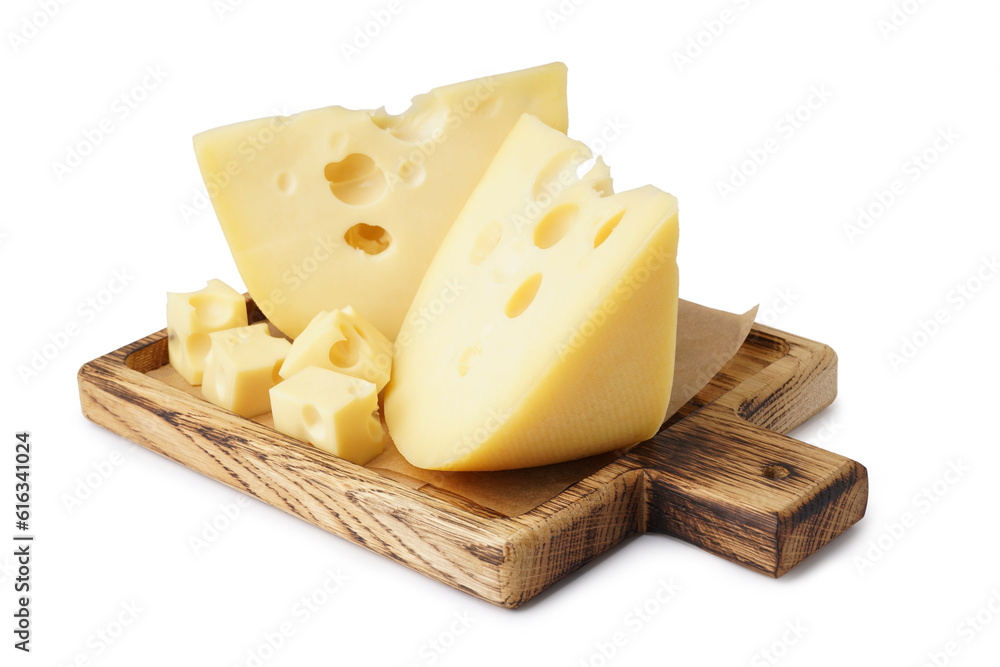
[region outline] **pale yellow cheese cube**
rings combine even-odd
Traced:
[[[288,379],[303,369],[312,366],[334,370],[347,375],[374,383],[380,392],[390,378],[393,349],[392,343],[373,325],[354,311],[352,306],[347,307],[317,314],[294,342],[280,373],[283,378]]]
[[[253,325],[211,333],[211,347],[206,358],[202,391],[205,398],[213,403],[245,417],[253,417],[270,411],[269,389],[281,380],[278,372],[291,346],[287,339],[270,337],[266,322]]]
[[[373,383],[328,369],[308,367],[270,389],[273,420],[277,430],[362,466],[383,451],[384,433],[377,415],[377,390]]]
[[[210,346],[209,334],[213,332],[247,325],[247,311],[244,296],[220,280],[213,279],[201,290],[189,293],[167,293],[168,348],[170,365],[193,386],[202,383],[205,358]]]

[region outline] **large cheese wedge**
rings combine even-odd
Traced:
[[[442,87],[414,98],[408,111],[394,117],[384,111],[350,110],[337,106],[303,112],[291,117],[266,118],[222,127],[196,135],[194,142],[198,162],[220,223],[247,290],[270,321],[289,337],[296,338],[317,313],[351,305],[391,340],[395,338],[414,293],[440,242],[522,112],[532,113],[563,133],[567,128],[566,69],[560,62]]]
[[[607,167],[600,160],[581,180],[575,175],[579,164],[591,156],[587,148],[527,115],[518,122],[442,244],[422,282],[396,342],[393,372],[383,401],[388,430],[402,456],[417,467],[456,470],[497,470],[560,462],[628,446],[654,436],[665,417],[672,382],[677,312],[677,206],[675,198],[651,186],[613,195]]]

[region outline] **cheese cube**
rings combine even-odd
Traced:
[[[269,389],[281,380],[278,371],[292,345],[286,339],[270,337],[266,322],[209,334],[211,345],[206,361],[202,389],[203,396],[212,403],[248,418],[270,412]]]
[[[167,319],[169,362],[174,369],[192,385],[198,385],[202,383],[205,358],[210,346],[209,334],[216,331],[247,325],[247,311],[244,296],[220,280],[213,279],[201,290],[189,293],[167,293]]]
[[[382,452],[384,433],[377,415],[377,390],[373,383],[327,369],[309,366],[270,390],[273,420],[276,430],[308,443],[359,465],[363,465]]]
[[[374,383],[379,392],[389,380],[393,350],[392,343],[372,325],[354,311],[352,306],[342,309],[319,313],[294,342],[280,372],[282,378],[288,379],[304,368],[311,366],[325,368]]]
[[[672,385],[677,309],[677,201],[651,185],[614,195],[606,166],[600,161],[581,179],[577,167],[591,156],[588,149],[526,114],[515,127],[439,249],[422,282],[397,339],[391,379],[384,396],[384,412],[389,433],[401,454],[417,467],[459,470],[495,470],[556,463],[629,446],[654,436],[664,420]],[[450,294],[449,303],[442,303],[441,294]]]
[[[307,111],[288,117],[265,118],[213,129],[194,136],[196,156],[213,205],[235,261],[250,294],[267,318],[290,338],[297,338],[317,313],[353,305],[389,339],[394,339],[421,279],[438,246],[520,114],[528,111],[562,132],[567,128],[566,69],[560,62],[442,87],[414,98],[410,109],[399,115],[389,115],[383,110],[351,110],[336,106]]]

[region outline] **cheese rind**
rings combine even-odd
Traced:
[[[589,150],[527,115],[515,127],[439,249],[419,289],[396,342],[393,373],[383,401],[388,430],[400,453],[417,467],[454,470],[494,470],[549,464],[627,447],[655,435],[668,406],[673,372],[677,299],[677,207],[675,198],[650,186],[611,195],[610,175],[602,161],[580,180],[576,175],[578,165],[590,157]],[[428,319],[431,306],[450,285],[464,286],[452,303]]]
[[[377,415],[377,390],[373,383],[327,369],[308,367],[272,388],[270,392],[275,429],[359,465],[363,465],[382,452],[385,436]]]
[[[281,380],[278,371],[292,345],[286,339],[270,337],[266,322],[252,325],[210,333],[211,345],[206,361],[202,389],[203,396],[212,403],[248,418],[270,412],[269,389]]]
[[[205,361],[210,345],[209,334],[216,331],[248,325],[246,305],[244,296],[218,279],[212,279],[204,289],[188,293],[167,293],[167,320],[169,361],[172,367],[192,385],[201,385]]]
[[[291,338],[296,338],[317,313],[351,305],[390,339],[394,339],[421,278],[439,244],[505,138],[522,113],[531,112],[564,133],[567,125],[565,65],[553,64],[442,87],[414,98],[411,108],[399,115],[332,107],[306,111],[290,117],[259,119],[218,128],[194,136],[196,156],[214,207],[239,271],[252,297],[271,322]]]
[[[319,313],[295,340],[280,371],[281,378],[288,379],[306,367],[313,366],[332,370],[374,383],[378,392],[383,389],[390,377],[393,349],[392,343],[369,322],[354,311],[353,307],[349,306],[342,309]]]

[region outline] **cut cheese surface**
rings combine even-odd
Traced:
[[[169,360],[174,369],[192,385],[201,385],[205,363],[210,346],[209,333],[235,327],[246,326],[248,322],[246,304],[244,296],[220,280],[212,279],[204,289],[189,293],[167,293],[167,319]]]
[[[374,384],[328,369],[309,367],[270,389],[272,413],[276,430],[308,443],[362,466],[383,451],[384,434],[377,415],[377,392]]]
[[[210,333],[211,346],[205,361],[204,380],[202,387],[202,395],[212,403],[248,418],[270,412],[269,390],[281,380],[278,371],[291,346],[287,339],[270,337],[267,323],[256,324]]]
[[[398,450],[413,465],[430,469],[493,470],[550,464],[629,446],[653,436],[662,423],[669,400],[673,372],[677,302],[677,204],[675,198],[651,186],[612,195],[609,171],[601,160],[581,179],[576,168],[591,156],[585,147],[526,114],[514,128],[438,251],[418,291],[396,342],[393,371],[384,399],[385,419]]]
[[[194,142],[198,162],[220,224],[248,291],[271,322],[292,339],[297,337],[317,313],[351,305],[391,340],[395,338],[421,278],[443,238],[514,124],[525,111],[564,133],[567,126],[565,65],[553,64],[446,86],[414,98],[410,109],[399,115],[334,106],[303,112],[291,117],[265,118],[222,127],[195,135]]]
[[[374,383],[380,392],[389,380],[391,369],[393,349],[392,343],[369,322],[360,316],[351,306],[341,309],[319,313],[295,340],[280,371],[281,377],[288,379],[305,368],[313,366],[331,370]]]

